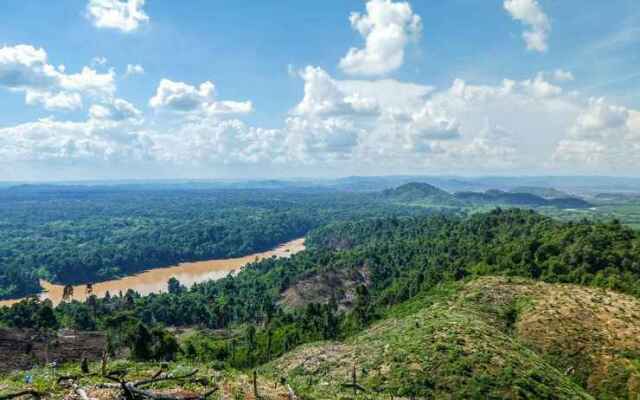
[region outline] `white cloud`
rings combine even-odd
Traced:
[[[411,120],[408,125],[407,129],[411,132],[413,139],[419,141],[449,140],[458,139],[461,137],[459,130],[459,124],[456,119],[447,116],[445,112],[430,102],[427,102],[425,106],[419,111],[410,116]]]
[[[155,96],[150,99],[149,104],[152,108],[182,113],[188,113],[192,112],[210,115],[239,114],[245,114],[251,112],[253,108],[251,101],[240,102],[232,101],[219,101],[215,99],[215,87],[213,83],[209,81],[203,82],[198,88],[182,82],[177,82],[166,79],[162,79],[159,84]]]
[[[109,104],[95,104],[90,107],[89,114],[92,119],[99,120],[124,121],[127,120],[137,120],[141,118],[142,114],[135,106],[123,99],[113,99]]]
[[[366,113],[364,114],[376,113],[378,108],[377,104],[374,98],[361,96],[357,91],[351,92],[344,91],[339,87],[337,82],[326,73],[322,68],[309,66],[299,73],[305,83],[304,86],[304,97],[300,103],[294,108],[293,113],[299,115],[328,115],[351,114]]]
[[[574,138],[584,138],[591,139],[600,137],[601,138],[624,134],[628,128],[628,122],[630,118],[630,114],[627,108],[615,105],[607,104],[603,98],[597,99],[590,99],[588,107],[578,116],[570,132]]]
[[[592,172],[622,173],[626,174],[639,172],[637,167],[640,163],[640,111],[608,103],[604,98],[590,98],[583,104],[579,114],[575,118],[565,138],[559,142],[552,156],[552,164],[558,168],[563,168],[580,166],[582,171],[589,167]]]
[[[256,128],[248,126],[241,121],[235,119],[221,121],[214,118],[204,118],[186,122],[174,131],[162,133],[158,133],[154,135],[156,158],[161,161],[167,161],[180,164],[225,165],[272,163],[284,161],[283,155],[287,152],[283,149],[286,141],[281,130]]]
[[[585,164],[597,168],[602,166],[602,163],[606,162],[607,156],[607,148],[604,144],[593,141],[567,140],[561,140],[558,144],[552,156],[554,162],[560,165],[566,165]]]
[[[81,108],[83,105],[82,96],[77,93],[61,92],[53,93],[46,91],[41,91],[27,90],[25,93],[25,102],[29,105],[41,105],[48,110],[73,110]]]
[[[144,68],[140,65],[136,64],[127,64],[125,75],[125,77],[126,77],[134,75],[143,75],[145,72]]]
[[[566,81],[572,81],[575,79],[573,74],[572,73],[572,72],[560,69],[556,69],[553,73],[553,78],[557,81],[561,82]]]
[[[87,162],[108,161],[130,161],[148,158],[151,147],[151,143],[143,134],[127,129],[127,125],[110,121],[96,120],[92,118],[82,122],[60,121],[55,119],[47,118],[38,121],[0,129],[0,158],[4,162],[26,162],[59,160],[66,162],[83,161]]]
[[[287,120],[286,128],[293,159],[312,163],[364,169],[370,172],[450,172],[508,171],[513,174],[521,171],[546,173],[551,169],[592,172],[598,164],[605,171],[640,157],[640,114],[596,99],[585,99],[577,92],[565,92],[561,86],[548,82],[547,76],[558,82],[570,79],[567,71],[540,72],[530,79],[517,81],[506,79],[496,85],[477,85],[456,79],[449,88],[442,90],[389,80],[375,81],[343,81],[333,78],[319,68],[308,67],[303,71],[304,95]],[[375,112],[358,112],[350,100],[357,97],[362,104],[376,104]],[[577,161],[580,154],[587,158],[588,164]],[[569,151],[574,143],[574,151]]]
[[[291,117],[286,120],[286,130],[291,148],[287,149],[291,156],[298,161],[309,162],[318,160],[325,161],[345,158],[354,148],[358,144],[359,136],[366,134],[362,129],[357,127],[355,122],[345,118],[331,117],[324,119],[309,119],[298,117]]]
[[[537,97],[547,97],[556,96],[562,93],[562,89],[559,87],[552,84],[544,79],[543,73],[538,73],[533,80],[526,80],[522,82],[522,86],[534,96]]]
[[[369,0],[366,5],[367,12],[365,15],[355,12],[350,15],[350,22],[352,26],[365,40],[365,47],[361,49],[351,48],[341,60],[339,66],[346,74],[368,76],[381,75],[391,72],[403,65],[405,54],[405,48],[412,37],[418,37],[422,30],[420,17],[413,12],[408,2],[394,2],[390,0]]]
[[[277,168],[289,173],[320,170],[346,174],[358,171],[369,173],[551,173],[555,171],[585,173],[640,172],[640,111],[613,104],[604,99],[588,99],[546,81],[556,76],[554,72],[540,72],[531,78],[517,81],[506,79],[496,84],[476,84],[457,79],[442,89],[391,80],[338,80],[318,67],[308,67],[299,72],[304,84],[300,102],[292,108],[280,127],[270,128],[251,126],[235,117],[251,110],[251,102],[219,101],[214,84],[208,81],[195,86],[163,79],[148,104],[154,109],[170,112],[145,115],[128,101],[110,96],[95,99],[86,121],[76,122],[47,119],[0,129],[0,158],[12,162],[42,162],[67,160],[75,165],[108,165],[115,162],[119,165],[136,162],[152,170],[159,165],[183,171],[240,171],[266,174]],[[56,87],[61,80],[48,81],[48,75],[33,74],[32,65],[18,81],[42,88]],[[56,74],[66,75],[66,87],[93,90],[84,80],[94,80],[89,73],[79,73],[75,79],[55,68]]]
[[[138,29],[140,25],[148,22],[149,18],[143,8],[146,0],[89,0],[87,7],[87,16],[97,28],[102,28],[115,29],[124,32],[132,32]]]
[[[100,98],[111,97],[115,91],[114,71],[99,73],[89,67],[85,67],[77,74],[67,74],[64,66],[55,67],[48,63],[47,51],[28,45],[17,45],[0,47],[0,86],[16,92],[25,92],[26,103],[31,105],[40,104],[49,109],[76,109],[82,107],[82,97],[93,97]]]
[[[542,10],[537,0],[504,0],[503,7],[509,12],[513,19],[520,21],[529,28],[522,35],[527,45],[527,49],[539,52],[546,52],[548,49],[548,37],[551,30],[551,24],[548,17]]]

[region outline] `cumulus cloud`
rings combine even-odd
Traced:
[[[0,156],[11,162],[66,160],[79,163],[132,161],[153,165],[180,166],[180,170],[204,171],[211,167],[247,171],[268,171],[275,168],[302,170],[365,171],[369,173],[438,173],[553,172],[581,172],[640,171],[640,111],[613,104],[604,99],[589,99],[562,89],[553,72],[539,72],[529,79],[517,80],[506,79],[496,84],[479,84],[456,79],[448,87],[438,88],[393,80],[342,80],[334,78],[321,68],[310,66],[299,71],[303,84],[299,103],[293,107],[280,126],[273,128],[252,126],[237,118],[252,108],[250,102],[219,101],[213,83],[207,81],[198,85],[162,80],[149,103],[151,108],[165,112],[145,115],[131,103],[113,96],[95,100],[85,121],[75,122],[50,118],[0,129]],[[33,79],[18,79],[32,87],[52,87],[46,76],[35,75]],[[86,86],[77,78],[75,85]]]
[[[306,162],[317,161],[328,161],[332,159],[342,159],[347,157],[358,143],[359,136],[365,133],[353,121],[343,118],[331,117],[324,119],[309,119],[298,117],[291,117],[286,120],[286,131],[291,148],[286,149],[290,156],[298,161]]]
[[[97,120],[125,121],[128,120],[132,121],[140,119],[143,113],[133,105],[125,100],[121,99],[113,99],[112,101],[106,104],[95,104],[90,107],[89,114],[92,119]]]
[[[412,134],[413,139],[419,141],[448,140],[457,139],[461,137],[459,130],[459,124],[455,118],[448,117],[442,109],[438,109],[432,102],[429,102],[418,112],[411,114],[409,123],[407,128]]]
[[[156,158],[162,161],[168,161],[180,164],[228,165],[270,163],[276,163],[284,161],[286,141],[282,130],[257,128],[249,126],[237,119],[221,120],[212,117],[188,121],[173,132],[158,133],[154,135]]]
[[[637,159],[640,146],[640,113],[611,104],[601,99],[586,99],[576,92],[565,92],[562,87],[549,81],[561,82],[569,79],[566,71],[539,72],[530,79],[518,80],[504,79],[500,84],[480,85],[457,79],[446,89],[438,90],[434,88],[389,80],[375,81],[344,81],[333,78],[320,68],[307,68],[302,74],[305,84],[304,96],[287,121],[286,128],[296,159],[314,162],[341,163],[380,172],[402,172],[427,170],[432,172],[508,170],[513,173],[520,171],[543,171],[547,168],[561,168],[565,171],[581,171],[598,165],[605,170],[622,163]],[[376,104],[375,111],[363,113],[351,106],[350,98],[357,98],[364,104]],[[581,154],[589,163],[577,162]]]
[[[39,104],[48,109],[76,109],[82,107],[82,97],[111,97],[115,91],[115,75],[113,71],[106,73],[100,73],[88,67],[84,67],[79,73],[67,74],[63,65],[56,67],[48,63],[48,57],[45,50],[28,45],[17,45],[0,47],[0,86],[15,92],[25,92],[26,103],[32,105]]]
[[[66,162],[83,161],[87,162],[106,161],[130,161],[148,158],[152,143],[142,134],[128,129],[124,124],[90,118],[83,122],[62,121],[50,118],[45,118],[37,121],[4,128],[0,128],[0,158],[5,162],[62,161]]]
[[[556,86],[545,80],[543,73],[538,73],[534,79],[526,80],[522,82],[522,86],[534,96],[537,97],[547,97],[556,96],[562,93],[562,89],[560,87]]]
[[[134,75],[142,75],[145,73],[144,69],[141,65],[135,64],[128,64],[126,68],[125,77],[126,77]]]
[[[421,19],[418,15],[414,14],[408,2],[394,2],[390,0],[369,0],[366,5],[367,13],[363,14],[356,12],[352,13],[350,17],[351,26],[365,39],[365,48],[351,48],[348,52],[340,61],[339,66],[346,74],[371,76],[387,74],[397,69],[403,64],[405,55],[405,48],[412,37],[418,37],[422,30]]]
[[[579,113],[574,119],[564,139],[560,140],[552,156],[552,164],[558,167],[570,167],[581,166],[582,169],[591,167],[591,171],[603,171],[618,173],[638,173],[637,166],[640,162],[640,111],[609,103],[604,98],[589,98],[582,106]]]
[[[572,136],[576,138],[586,138],[591,139],[599,137],[604,138],[616,135],[622,135],[628,128],[628,122],[631,114],[627,108],[615,105],[607,104],[603,98],[593,99],[589,99],[589,104],[587,108],[583,110],[577,118],[571,130]]]
[[[304,96],[301,102],[297,105],[293,111],[294,114],[303,115],[324,115],[357,114],[362,113],[367,114],[376,113],[378,109],[377,103],[374,98],[362,96],[356,91],[350,92],[342,90],[336,81],[327,74],[322,68],[309,66],[299,73],[304,82]]]
[[[574,80],[574,76],[571,71],[568,71],[560,69],[556,69],[553,73],[553,77],[555,80],[560,82],[565,81],[572,81]]]
[[[540,52],[546,52],[548,49],[548,37],[551,30],[551,24],[548,17],[542,10],[537,0],[504,0],[503,6],[507,12],[511,15],[513,19],[517,20],[529,28],[521,34],[529,50]]]
[[[210,115],[239,114],[245,114],[251,112],[253,108],[251,101],[240,102],[234,101],[219,101],[215,99],[215,87],[213,83],[209,81],[204,82],[197,87],[181,82],[177,82],[166,79],[161,79],[155,95],[150,99],[149,104],[153,109],[171,111],[181,113],[188,113],[195,112]]]
[[[87,7],[87,16],[97,28],[103,28],[119,30],[126,33],[135,31],[143,24],[148,22],[149,18],[144,9],[145,0],[89,0]]]

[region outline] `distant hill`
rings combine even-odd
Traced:
[[[501,204],[510,205],[533,206],[542,206],[547,205],[547,200],[539,196],[526,193],[512,193],[494,189],[483,192],[459,192],[454,195],[459,200],[467,203],[480,204]]]
[[[538,195],[527,193],[515,193],[498,190],[489,190],[485,192],[459,192],[454,194],[455,198],[468,204],[481,205],[481,204],[490,205],[502,205],[525,206],[534,207],[549,206],[561,208],[588,208],[593,206],[585,200],[575,197],[567,197],[547,199]]]
[[[386,199],[397,202],[408,203],[423,203],[438,206],[458,206],[462,204],[451,194],[432,185],[425,183],[412,182],[400,186],[394,189],[388,189],[382,192],[382,196]]]
[[[527,186],[519,186],[509,190],[510,193],[524,193],[531,194],[548,199],[559,198],[563,198],[572,197],[568,193],[551,187]]]

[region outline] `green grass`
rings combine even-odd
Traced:
[[[341,383],[348,382],[354,363],[357,371],[358,382],[370,391],[367,395],[359,394],[357,398],[388,399],[391,395],[405,397],[479,399],[525,398],[590,399],[590,395],[538,355],[517,341],[504,330],[505,326],[486,316],[486,310],[482,310],[465,298],[457,296],[460,286],[455,284],[437,289],[430,294],[389,310],[388,318],[342,343],[321,343],[303,346],[265,367],[263,371],[274,376],[285,373],[292,385],[303,398],[316,399],[338,399],[353,396],[351,389],[341,387]],[[528,307],[525,301],[520,307]]]
[[[185,382],[165,381],[144,388],[158,392],[171,392],[177,390],[193,393],[203,393],[210,389],[214,383],[231,399],[244,399],[248,393],[252,393],[252,383],[250,374],[232,370],[218,370],[205,363],[183,361],[170,363],[167,372],[179,376],[198,369],[197,377],[207,379],[209,384],[205,386],[197,382]],[[37,368],[27,371],[16,372],[0,377],[0,395],[17,392],[27,389],[31,389],[48,394],[48,398],[56,400],[70,398],[73,389],[56,384],[59,376],[81,375],[79,365],[74,363],[59,366],[55,371],[50,368]],[[159,370],[159,362],[136,362],[124,360],[117,360],[109,363],[109,370],[116,370],[127,369],[126,381],[132,381],[147,379],[154,375]],[[100,376],[82,377],[77,383],[87,390],[90,398],[107,399],[117,398],[118,390],[100,389],[95,386],[102,383],[110,383],[110,381]],[[282,386],[276,388],[276,383],[261,376],[258,381],[260,390],[264,399],[280,399],[286,392]],[[100,366],[96,363],[92,363],[90,367],[92,372],[99,372]],[[28,374],[33,378],[33,382],[30,386],[25,384],[25,378]]]

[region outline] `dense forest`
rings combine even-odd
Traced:
[[[377,201],[368,195],[320,190],[194,189],[190,187],[142,187],[122,185],[118,186],[24,186],[0,190],[0,300],[40,292],[39,278],[62,284],[77,284],[94,282],[122,276],[150,268],[171,265],[180,262],[240,256],[270,249],[283,242],[302,236],[310,230],[333,221],[379,215],[409,215],[427,214],[429,210],[393,205]]]
[[[113,351],[122,346],[132,347],[135,358],[173,358],[178,350],[172,338],[161,328],[168,326],[199,326],[204,329],[225,329],[236,334],[217,336],[198,335],[191,338],[183,350],[187,356],[217,361],[230,366],[244,368],[265,362],[305,342],[348,337],[379,318],[387,308],[445,284],[483,275],[502,275],[611,288],[640,297],[640,235],[616,221],[607,223],[583,222],[560,222],[528,210],[495,210],[488,213],[469,216],[443,215],[386,217],[337,222],[313,230],[307,235],[308,250],[286,259],[269,259],[250,264],[238,275],[185,288],[174,280],[168,283],[169,293],[142,297],[133,292],[101,299],[91,297],[87,303],[67,302],[53,310],[50,303],[30,299],[0,311],[0,321],[7,326],[48,329],[63,326],[84,330],[101,329],[109,332]],[[337,274],[343,277],[366,274],[363,283],[347,287],[349,279],[333,280],[324,292],[329,294],[298,307],[290,307],[283,300],[284,293],[305,280]]]

